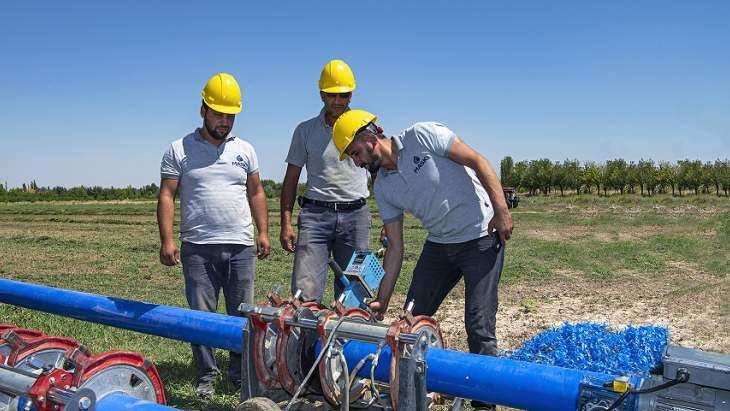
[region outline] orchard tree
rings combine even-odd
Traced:
[[[600,195],[601,174],[601,170],[599,165],[593,161],[589,161],[583,164],[582,179],[582,184],[586,187],[589,195],[592,191],[591,187],[595,185],[597,194]]]
[[[637,167],[638,169],[638,178],[642,197],[644,194],[644,190],[646,189],[649,196],[651,196],[657,184],[657,171],[654,164],[653,159],[645,160],[642,158],[639,162]]]

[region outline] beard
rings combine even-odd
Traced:
[[[380,161],[378,160],[374,160],[374,161],[367,165],[366,167],[369,172],[373,174],[377,174],[377,173],[380,168]]]
[[[211,137],[212,137],[217,140],[224,140],[229,134],[231,130],[229,129],[223,132],[220,132],[216,129],[211,127],[208,121],[206,121],[208,120],[204,121],[204,126]]]
[[[339,118],[342,114],[348,110],[348,106],[346,104],[345,106],[337,107],[330,106],[326,108],[326,110],[330,116],[334,117],[335,118]]]
[[[370,173],[376,174],[381,166],[381,160],[376,154],[375,156],[375,151],[372,146],[368,146],[365,150],[370,160],[368,163],[363,165]]]

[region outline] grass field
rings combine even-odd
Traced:
[[[668,324],[671,338],[677,344],[730,353],[730,199],[704,196],[642,198],[628,195],[610,197],[582,196],[525,198],[514,212],[515,232],[507,247],[506,262],[501,285],[498,330],[501,348],[511,349],[541,330],[564,321],[603,321],[615,326],[630,324]],[[154,202],[94,202],[90,203],[0,203],[0,277],[169,305],[185,306],[181,267],[164,267],[158,261],[158,241]],[[49,334],[66,335],[79,339],[94,352],[117,350],[139,351],[156,363],[165,383],[169,404],[183,408],[201,408],[194,395],[191,355],[187,344],[4,305],[0,307],[0,321],[39,329]],[[293,257],[278,248],[278,202],[269,202],[273,251],[269,259],[258,264],[256,288],[257,300],[278,284],[287,290]],[[462,328],[463,290],[458,285],[437,315],[446,331],[447,344],[465,350],[465,334]],[[406,258],[392,307],[400,305],[426,233],[411,216],[406,219]],[[232,409],[238,395],[222,379],[211,409]],[[373,247],[379,230],[373,229]]]

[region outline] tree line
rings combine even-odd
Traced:
[[[548,159],[515,161],[508,155],[501,162],[500,173],[503,186],[514,188],[529,195],[573,192],[580,194],[638,193],[651,196],[657,193],[671,193],[677,195],[707,193],[728,196],[730,192],[730,161],[726,159],[703,163],[699,160],[680,160],[675,163],[664,161],[657,163],[650,159],[636,162],[616,159],[600,163],[591,161],[583,162],[573,158],[554,162]],[[7,184],[0,183],[0,202],[83,200],[152,200],[157,198],[159,187],[154,183],[139,187],[128,186],[121,188],[96,186],[52,187],[39,186],[35,180],[10,189]],[[277,198],[280,194],[282,183],[266,179],[261,182],[268,198]],[[304,184],[298,184],[298,194],[302,194],[306,188]]]
[[[45,186],[39,186],[34,179],[28,183],[24,183],[19,187],[9,188],[6,181],[4,184],[0,183],[0,202],[37,201],[65,201],[74,200],[78,201],[89,200],[153,200],[157,198],[159,191],[158,185],[154,183],[138,187],[129,186],[121,188],[94,186],[76,186],[67,188],[62,186],[49,187]],[[267,197],[272,198],[279,196],[282,184],[272,180],[261,180]],[[305,184],[300,184],[298,190],[301,194],[305,189]]]
[[[620,159],[609,160],[604,163],[589,161],[581,163],[578,159],[568,159],[554,162],[548,159],[525,160],[515,163],[511,156],[507,156],[501,160],[500,174],[503,186],[516,188],[519,192],[525,192],[531,195],[540,194],[546,195],[559,192],[561,196],[568,192],[608,195],[610,193],[636,193],[651,196],[657,193],[670,193],[681,196],[687,193],[712,193],[727,196],[730,191],[730,161],[726,159],[707,162],[686,159],[675,162],[663,161],[656,163],[650,159],[643,159],[637,162]]]

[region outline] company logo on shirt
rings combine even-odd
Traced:
[[[414,173],[418,173],[420,170],[431,157],[430,155],[426,155],[425,157],[421,158],[419,156],[415,156],[413,157],[413,161],[416,166],[414,169]]]
[[[244,162],[244,158],[240,155],[237,155],[236,160],[238,161],[233,161],[231,164],[240,168],[245,169],[246,166]]]

